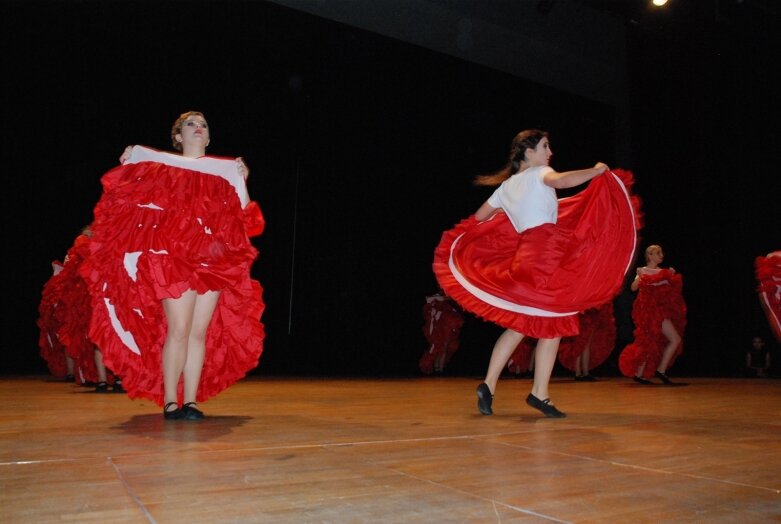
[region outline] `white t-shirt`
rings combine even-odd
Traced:
[[[495,208],[502,208],[507,215],[517,232],[521,233],[527,229],[546,223],[557,223],[558,202],[555,189],[544,184],[543,179],[546,173],[554,171],[550,166],[536,166],[511,176],[501,184],[487,200],[488,204]]]

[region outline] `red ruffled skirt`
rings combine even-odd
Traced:
[[[623,349],[619,358],[619,368],[624,376],[631,377],[636,375],[639,366],[645,364],[643,377],[652,378],[660,363],[668,341],[662,332],[662,324],[665,319],[669,319],[680,336],[683,337],[687,321],[686,317],[687,309],[682,293],[682,276],[666,268],[654,275],[642,275],[638,294],[633,303],[632,318],[635,325],[634,340]],[[683,340],[668,363],[668,369],[683,351]]]
[[[630,193],[633,178],[631,172],[617,169],[592,179],[587,188],[574,196],[560,199],[557,224],[544,224],[518,234],[504,213],[500,211],[481,223],[471,216],[443,234],[434,256],[433,269],[441,288],[466,310],[499,325],[536,338],[552,338],[578,334],[578,313],[611,300],[620,290],[625,275],[634,259],[640,221],[639,200]]]
[[[90,338],[101,348],[106,366],[122,377],[123,385],[131,398],[142,397],[163,405],[164,393],[161,355],[167,328],[161,301],[166,298],[177,298],[190,288],[200,294],[210,291],[221,292],[207,332],[205,359],[196,401],[204,401],[230,386],[257,366],[263,347],[264,327],[260,320],[264,307],[261,284],[250,277],[250,267],[258,255],[248,236],[262,232],[264,222],[259,207],[252,201],[243,209],[234,188],[224,178],[155,162],[142,162],[115,167],[102,178],[104,192],[95,209],[90,255],[81,266],[81,273],[87,282],[93,305]]]

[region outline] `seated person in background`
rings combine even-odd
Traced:
[[[758,377],[768,377],[771,363],[770,351],[764,340],[761,336],[753,336],[751,348],[746,352],[746,370],[747,376]]]

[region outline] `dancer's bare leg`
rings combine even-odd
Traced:
[[[486,376],[484,381],[489,388],[492,394],[494,394],[498,380],[504,368],[518,345],[523,340],[524,335],[511,329],[507,329],[500,336],[495,343],[490,360]]]
[[[103,362],[103,357],[101,352],[96,348],[94,350],[94,361],[96,366],[98,377],[98,382],[106,382],[107,380],[106,370],[105,366]]]
[[[665,348],[659,365],[657,369],[660,373],[665,373],[670,362],[681,342],[681,337],[670,320],[669,319],[665,319],[662,324],[662,332],[668,340],[668,343]]]
[[[581,366],[582,374],[585,376],[589,375],[590,369],[590,345],[587,345],[581,355]]]
[[[540,400],[544,400],[549,398],[548,386],[553,368],[555,364],[560,341],[561,337],[549,339],[539,339],[535,352],[536,354],[534,372],[534,379],[531,393]]]
[[[174,402],[178,404],[178,384],[187,360],[188,342],[192,326],[197,294],[194,290],[187,290],[181,297],[174,299],[163,299],[162,304],[167,321],[167,333],[162,352],[162,361],[164,385],[164,404]]]
[[[219,291],[209,291],[202,295],[198,295],[195,301],[191,328],[189,336],[184,367],[184,403],[195,402],[205,356],[205,350],[206,334],[220,295]]]

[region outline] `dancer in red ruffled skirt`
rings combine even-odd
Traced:
[[[195,420],[205,417],[196,405],[230,386],[256,366],[262,351],[264,331],[260,318],[264,308],[260,283],[250,278],[250,268],[258,253],[248,238],[261,233],[265,224],[259,206],[248,198],[245,181],[249,171],[242,160],[205,156],[210,139],[209,129],[202,112],[186,112],[176,120],[171,131],[172,143],[181,154],[162,152],[139,146],[128,147],[120,158],[121,165],[102,176],[104,192],[95,209],[90,255],[81,266],[94,301],[90,335],[101,349],[106,365],[121,377],[129,396],[148,398],[163,406],[164,418]]]
[[[95,392],[100,393],[116,392],[124,394],[120,378],[105,367],[101,351],[90,338],[89,329],[92,316],[92,300],[87,286],[80,271],[81,266],[90,253],[90,241],[92,233],[88,225],[82,230],[67,253],[62,273],[67,280],[62,292],[60,313],[61,321],[58,332],[58,336],[67,353],[74,361],[78,370],[76,382],[83,385],[90,384],[95,385]]]
[[[686,306],[682,293],[682,276],[672,268],[663,268],[659,266],[665,257],[660,245],[649,245],[645,251],[646,266],[636,269],[637,276],[631,285],[631,290],[639,292],[633,303],[632,318],[635,325],[634,341],[623,349],[619,358],[619,368],[625,376],[632,377],[635,382],[646,385],[653,383],[648,379],[655,376],[668,386],[674,384],[665,373],[683,351],[683,335],[686,325]]]
[[[558,356],[561,365],[575,373],[575,380],[589,382],[598,380],[590,374],[590,370],[600,366],[610,355],[614,348],[616,340],[616,330],[613,305],[611,300],[601,306],[587,310],[579,315],[579,335],[572,337],[566,337],[561,340]]]
[[[550,417],[565,417],[549,400],[548,387],[561,337],[578,334],[578,313],[612,299],[619,290],[634,256],[639,219],[636,199],[627,191],[632,182],[631,173],[617,170],[611,172],[605,164],[599,162],[592,168],[560,173],[548,166],[552,154],[547,133],[539,130],[525,130],[513,139],[507,167],[497,173],[476,178],[477,185],[500,186],[475,214],[444,233],[435,253],[433,268],[441,288],[465,309],[507,328],[495,343],[485,380],[478,387],[478,408],[483,415],[492,415],[492,403],[497,381],[507,361],[525,335],[540,339],[536,348],[534,382],[526,403]],[[588,187],[574,196],[557,200],[556,189],[572,188],[589,181]]]
[[[439,292],[427,297],[423,309],[423,316],[424,322],[422,331],[429,345],[419,360],[419,369],[425,374],[442,373],[460,344],[460,333],[464,321],[463,316],[457,305],[448,297]]]
[[[75,381],[74,368],[74,362],[66,353],[65,348],[60,341],[58,335],[61,321],[58,314],[62,309],[61,297],[65,283],[65,275],[62,275],[63,263],[55,259],[52,263],[53,274],[43,286],[42,294],[38,309],[39,315],[36,323],[39,328],[39,353],[46,363],[49,370],[53,376],[71,382]]]
[[[774,251],[765,256],[760,256],[755,259],[755,272],[758,283],[758,295],[763,310],[767,318],[770,328],[778,342],[781,343],[781,251]]]

